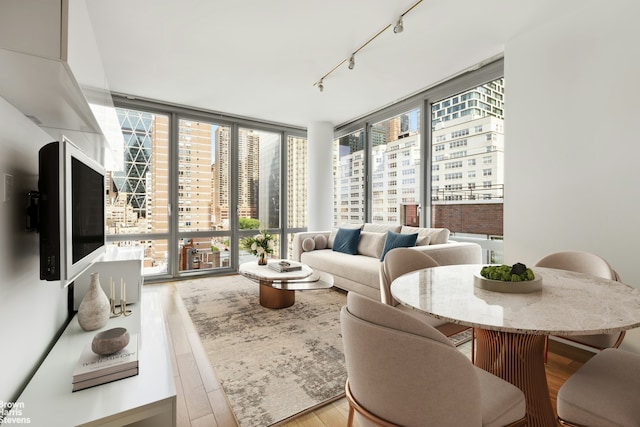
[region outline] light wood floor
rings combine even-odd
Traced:
[[[170,351],[174,372],[177,391],[177,427],[236,427],[237,423],[220,384],[210,365],[197,333],[184,306],[173,282],[157,284],[148,284],[144,286],[144,292],[158,292],[161,296]],[[591,355],[587,352],[550,341],[550,349],[546,370],[551,402],[555,410],[557,391],[567,378],[579,368]],[[284,422],[280,425],[288,427],[327,427],[346,426],[348,411],[348,404],[344,398],[313,411]],[[470,355],[470,346],[463,347],[462,351]]]

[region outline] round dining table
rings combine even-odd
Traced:
[[[393,297],[403,305],[446,321],[475,328],[476,340],[474,361],[477,366],[512,383],[522,390],[526,397],[528,426],[557,426],[557,417],[551,405],[544,364],[545,335],[569,336],[614,333],[640,326],[640,289],[616,281],[564,270],[536,267],[532,268],[536,277],[542,277],[542,290],[526,293],[495,292],[476,286],[482,265],[452,265],[429,268],[406,274],[393,281],[391,291]]]

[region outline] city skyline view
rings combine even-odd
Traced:
[[[365,158],[364,131],[358,131],[334,140],[334,224],[362,223],[366,215],[366,192],[371,191],[371,222],[384,224],[395,223],[418,226],[424,203],[421,199],[425,177],[431,176],[431,205],[454,202],[470,203],[503,201],[503,104],[504,82],[500,79],[432,104],[431,169],[429,174],[421,170],[420,109],[415,109],[372,125],[369,158]],[[230,240],[232,194],[236,199],[237,217],[256,220],[250,227],[278,229],[284,226],[306,228],[306,138],[290,138],[282,144],[281,134],[239,127],[237,133],[237,188],[231,186],[231,126],[190,119],[179,119],[178,139],[177,207],[172,209],[177,215],[177,230],[181,237],[176,252],[181,271],[202,268],[215,268],[228,265],[229,250],[235,245]],[[145,266],[165,272],[170,250],[168,238],[141,239],[140,235],[166,234],[170,231],[169,200],[169,118],[165,115],[118,108],[118,115],[125,138],[124,170],[109,172],[107,180],[107,231],[112,236],[132,235],[137,238],[118,243],[145,247]],[[287,195],[281,196],[280,151],[287,149]],[[287,218],[281,218],[281,204],[287,202]],[[365,176],[367,163],[370,176],[370,190]],[[249,224],[243,220],[240,228]]]

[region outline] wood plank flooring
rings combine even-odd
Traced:
[[[198,335],[175,287],[175,282],[145,284],[144,292],[158,292],[161,296],[165,318],[165,327],[169,343],[177,391],[177,427],[237,427],[236,421],[219,381],[211,367]],[[551,402],[555,411],[557,391],[567,378],[573,373],[590,357],[591,353],[551,341],[546,370]],[[348,413],[348,404],[344,398],[279,424],[286,427],[327,427],[346,426]],[[465,345],[460,348],[470,357],[470,345]]]

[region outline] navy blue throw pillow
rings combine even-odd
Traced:
[[[386,253],[392,249],[400,247],[415,247],[418,235],[417,233],[413,234],[396,233],[388,230],[383,250],[381,256],[380,261],[383,261]]]
[[[353,255],[357,254],[357,250],[361,232],[360,228],[351,229],[349,228],[339,228],[334,239],[333,246],[333,251],[341,252]]]

